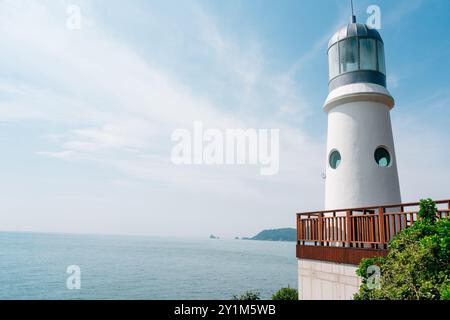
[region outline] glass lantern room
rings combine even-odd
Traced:
[[[356,23],[351,23],[336,32],[330,40],[328,48],[329,70],[329,86],[330,92],[337,87],[353,83],[366,82],[378,84],[386,87],[386,72],[383,41],[377,30],[371,29],[364,24]]]

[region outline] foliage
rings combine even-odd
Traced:
[[[427,221],[428,222],[433,223],[436,221],[437,217],[437,213],[438,213],[436,205],[433,201],[432,199],[426,199],[420,201],[420,208],[418,214],[419,218],[423,221]]]
[[[441,300],[450,300],[450,285],[447,284],[447,286],[444,286],[441,291],[440,293],[441,295]]]
[[[298,291],[295,289],[288,287],[286,288],[282,288],[275,293],[272,297],[272,300],[298,300]],[[240,295],[234,295],[231,300],[245,300],[249,301],[256,300],[261,300],[261,296],[259,291],[247,291]]]
[[[295,289],[288,287],[286,288],[282,288],[278,291],[272,296],[272,300],[298,300],[298,291]]]
[[[234,295],[232,298],[232,300],[245,300],[250,301],[261,300],[260,293],[259,291],[246,291],[246,292],[238,296],[239,295]]]
[[[353,297],[358,300],[387,299],[391,300],[450,299],[450,219],[437,219],[437,207],[431,199],[420,201],[420,210],[418,214],[418,221],[408,228],[399,233],[388,245],[388,254],[386,258],[379,258],[363,259],[356,273],[363,278],[359,292]],[[366,271],[370,265],[377,265],[381,268],[380,288],[370,289],[368,285],[369,276]]]

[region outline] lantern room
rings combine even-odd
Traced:
[[[336,32],[330,40],[328,47],[329,75],[329,90],[330,92],[339,87],[353,83],[373,83],[386,87],[386,71],[383,40],[377,30],[369,28],[366,24],[356,23],[353,18],[351,23],[345,26]]]

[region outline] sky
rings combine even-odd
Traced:
[[[337,0],[240,0],[171,0],[167,1],[77,0],[0,0],[0,231],[117,234],[186,237],[206,237],[212,234],[226,238],[254,235],[263,229],[295,227],[295,212],[323,209],[327,118],[322,108],[328,92],[327,43],[332,34],[349,20],[350,7],[347,1]],[[366,22],[368,6],[375,4],[381,8],[381,34],[385,43],[389,90],[397,102],[391,113],[403,202],[417,201],[421,198],[447,199],[450,195],[450,129],[450,38],[444,34],[450,27],[450,2],[446,0],[356,1],[355,8],[359,22]],[[233,128],[280,129],[280,163],[278,175],[262,176],[257,165],[175,165],[171,162],[172,132],[179,128],[192,129],[194,121],[200,121],[208,128]],[[80,29],[67,27],[75,7],[80,9]]]

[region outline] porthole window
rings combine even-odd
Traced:
[[[390,154],[387,149],[383,147],[378,147],[380,148],[377,148],[374,155],[376,163],[381,167],[388,167],[391,163],[391,158]]]
[[[329,164],[332,169],[337,169],[341,162],[341,157],[340,153],[336,150],[332,152],[331,153],[329,157]]]

